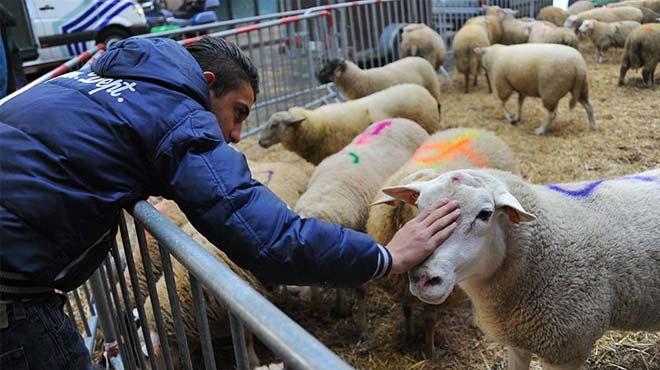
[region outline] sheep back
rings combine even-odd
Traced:
[[[578,19],[584,20],[591,19],[597,20],[602,22],[631,21],[641,22],[643,18],[643,14],[641,10],[633,7],[624,6],[613,8],[605,7],[593,9],[577,14]]]
[[[538,20],[545,21],[549,22],[557,26],[562,26],[567,18],[570,14],[566,11],[560,8],[552,6],[546,6],[540,10],[539,14],[537,18]]]
[[[477,75],[480,60],[480,56],[474,53],[473,49],[477,47],[486,47],[490,45],[489,35],[485,24],[475,22],[464,25],[455,35],[454,40],[452,45],[452,49],[456,64],[456,68],[459,73],[466,73],[473,75]]]
[[[420,170],[425,169],[432,170],[431,174],[437,174],[457,169],[468,168],[495,168],[511,171],[515,169],[514,156],[509,146],[493,133],[487,130],[467,128],[455,128],[436,133],[429,137],[415,152],[409,161],[385,181],[381,187],[394,186],[402,184],[403,179]],[[378,242],[384,246],[388,243],[399,228],[417,214],[417,208],[397,201],[394,206],[387,204],[378,204],[371,207],[366,231]],[[386,195],[379,190],[373,200],[378,200]]]
[[[339,224],[357,230],[364,230],[369,212],[369,204],[384,181],[409,159],[415,150],[429,135],[420,126],[410,120],[397,118],[380,121],[370,126],[341,151],[325,159],[319,164],[311,178],[306,192],[300,197],[294,209],[304,217],[314,217]]]
[[[427,60],[436,70],[445,63],[446,49],[444,41],[438,33],[428,26],[420,23],[421,24],[410,24],[404,27],[399,48],[399,54],[401,57],[412,56],[418,56]]]
[[[523,44],[507,46],[497,45],[490,48],[484,59],[496,91],[506,86],[526,96],[539,97],[543,99],[544,104],[554,105],[569,92],[573,93],[572,107],[582,94],[588,94],[587,73],[586,64],[580,52],[573,48],[562,45],[552,44]]]
[[[594,8],[594,5],[591,1],[587,0],[579,0],[568,7],[567,12],[571,15],[576,15],[582,12],[587,11]]]
[[[579,42],[578,38],[574,32],[567,28],[562,27],[558,27],[551,23],[542,21],[534,22],[531,28],[528,43],[547,43],[560,44],[572,47],[578,50]]]

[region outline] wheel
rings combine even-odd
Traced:
[[[97,43],[103,43],[107,48],[113,43],[131,36],[127,30],[121,28],[113,27],[112,28],[108,28],[102,31],[97,38]]]

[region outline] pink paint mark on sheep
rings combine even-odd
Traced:
[[[372,125],[370,129],[361,134],[356,140],[355,145],[363,145],[368,143],[372,137],[378,136],[384,129],[392,125],[392,120],[384,120]]]

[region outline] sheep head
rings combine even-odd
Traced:
[[[342,59],[333,59],[328,62],[320,71],[317,76],[320,83],[323,84],[333,82],[335,78],[340,77],[342,73],[346,70],[346,61]]]
[[[405,185],[381,189],[384,193],[411,204],[416,204],[422,211],[445,197],[460,202],[461,215],[457,222],[457,227],[451,236],[423,263],[409,273],[410,292],[424,302],[430,304],[442,304],[454,289],[455,285],[470,279],[481,279],[489,277],[502,263],[506,250],[504,229],[512,223],[532,222],[536,218],[525,211],[519,202],[508,190],[506,185],[491,174],[482,170],[460,170],[444,173],[431,180],[414,182]]]
[[[580,26],[579,25],[578,31],[581,33],[589,34],[594,29],[595,25],[595,21],[593,20],[584,20]]]
[[[299,127],[306,118],[302,117],[296,116],[287,111],[283,111],[281,112],[277,112],[272,115],[265,126],[261,131],[258,142],[261,147],[266,148],[281,142],[283,136],[287,134],[287,129]]]

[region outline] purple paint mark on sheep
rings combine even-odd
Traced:
[[[609,180],[598,180],[586,183],[585,185],[580,188],[576,189],[568,189],[562,186],[555,184],[549,184],[544,186],[550,190],[556,191],[565,195],[576,198],[586,198],[592,195],[593,193],[602,183],[612,181],[633,180],[647,182],[653,182],[660,183],[660,179],[655,177],[649,176],[626,176],[624,177],[611,179]]]

